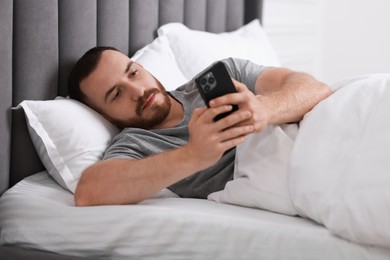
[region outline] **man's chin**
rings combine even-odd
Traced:
[[[158,93],[154,98],[154,102],[138,113],[139,115],[135,118],[130,119],[126,120],[110,120],[113,124],[120,128],[125,128],[129,127],[147,129],[153,129],[160,128],[166,121],[170,112],[172,106],[168,95],[163,93]]]

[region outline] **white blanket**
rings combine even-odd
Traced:
[[[228,182],[224,190],[213,193],[208,196],[208,199],[216,202],[233,204],[264,209],[280,213],[291,215],[297,215],[298,213],[295,209],[290,198],[288,187],[288,168],[295,137],[298,131],[298,126],[294,124],[277,126],[270,125],[262,132],[248,136],[244,143],[237,147],[236,154],[234,177],[233,181]]]
[[[390,94],[390,74],[371,74],[342,81],[332,85],[334,94],[316,106],[302,121],[296,139],[280,138],[280,132],[271,127],[261,136],[269,141],[256,142],[255,137],[249,139],[237,149],[237,161],[234,180],[227,185],[224,191],[210,195],[209,199],[217,201],[261,208],[286,214],[297,214],[312,219],[328,228],[332,233],[352,241],[369,245],[390,247]],[[267,155],[266,159],[255,159],[248,162],[248,156]],[[270,162],[278,164],[270,167]],[[283,142],[273,142],[278,140]]]
[[[304,119],[297,137],[291,161],[290,182],[290,190],[294,204],[301,214],[323,224],[334,233],[340,236],[359,243],[390,247],[390,117],[390,74],[377,74],[359,77],[341,82],[334,85],[337,90],[333,95],[313,109]]]

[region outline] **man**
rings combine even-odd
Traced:
[[[307,74],[295,72],[285,68],[269,68],[238,59],[227,59],[223,61],[232,77],[238,92],[215,99],[210,102],[210,108],[206,108],[192,80],[174,91],[167,93],[159,81],[140,65],[132,61],[124,54],[110,47],[95,47],[87,52],[76,64],[71,73],[69,80],[69,95],[93,108],[114,124],[123,129],[106,152],[103,160],[86,169],[83,173],[75,193],[76,205],[128,204],[137,203],[152,196],[163,188],[167,188],[182,197],[207,198],[208,194],[223,189],[227,181],[232,180],[235,152],[234,147],[243,142],[247,135],[263,130],[268,124],[278,124],[298,121],[319,102],[331,93],[329,87]],[[240,109],[215,123],[213,118],[232,109],[231,104],[237,104]]]

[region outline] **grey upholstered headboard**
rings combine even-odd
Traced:
[[[67,95],[66,83],[68,74],[75,60],[91,47],[98,45],[113,46],[130,55],[138,49],[152,41],[159,26],[169,22],[181,22],[194,29],[216,32],[231,31],[255,18],[261,18],[262,0],[71,0],[0,0],[0,149],[0,193],[26,176],[37,172],[43,169],[29,138],[22,110],[11,112],[11,107],[15,106],[25,99],[36,100],[52,99],[58,95]]]

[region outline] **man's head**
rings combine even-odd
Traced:
[[[140,65],[129,59],[128,56],[111,47],[95,47],[86,52],[78,61],[73,68],[70,74],[68,83],[69,93],[70,97],[82,102],[100,113],[114,124],[121,128],[126,127],[136,127],[148,129],[158,127],[167,117],[171,108],[171,104],[169,96],[159,81],[154,78],[149,72]]]

